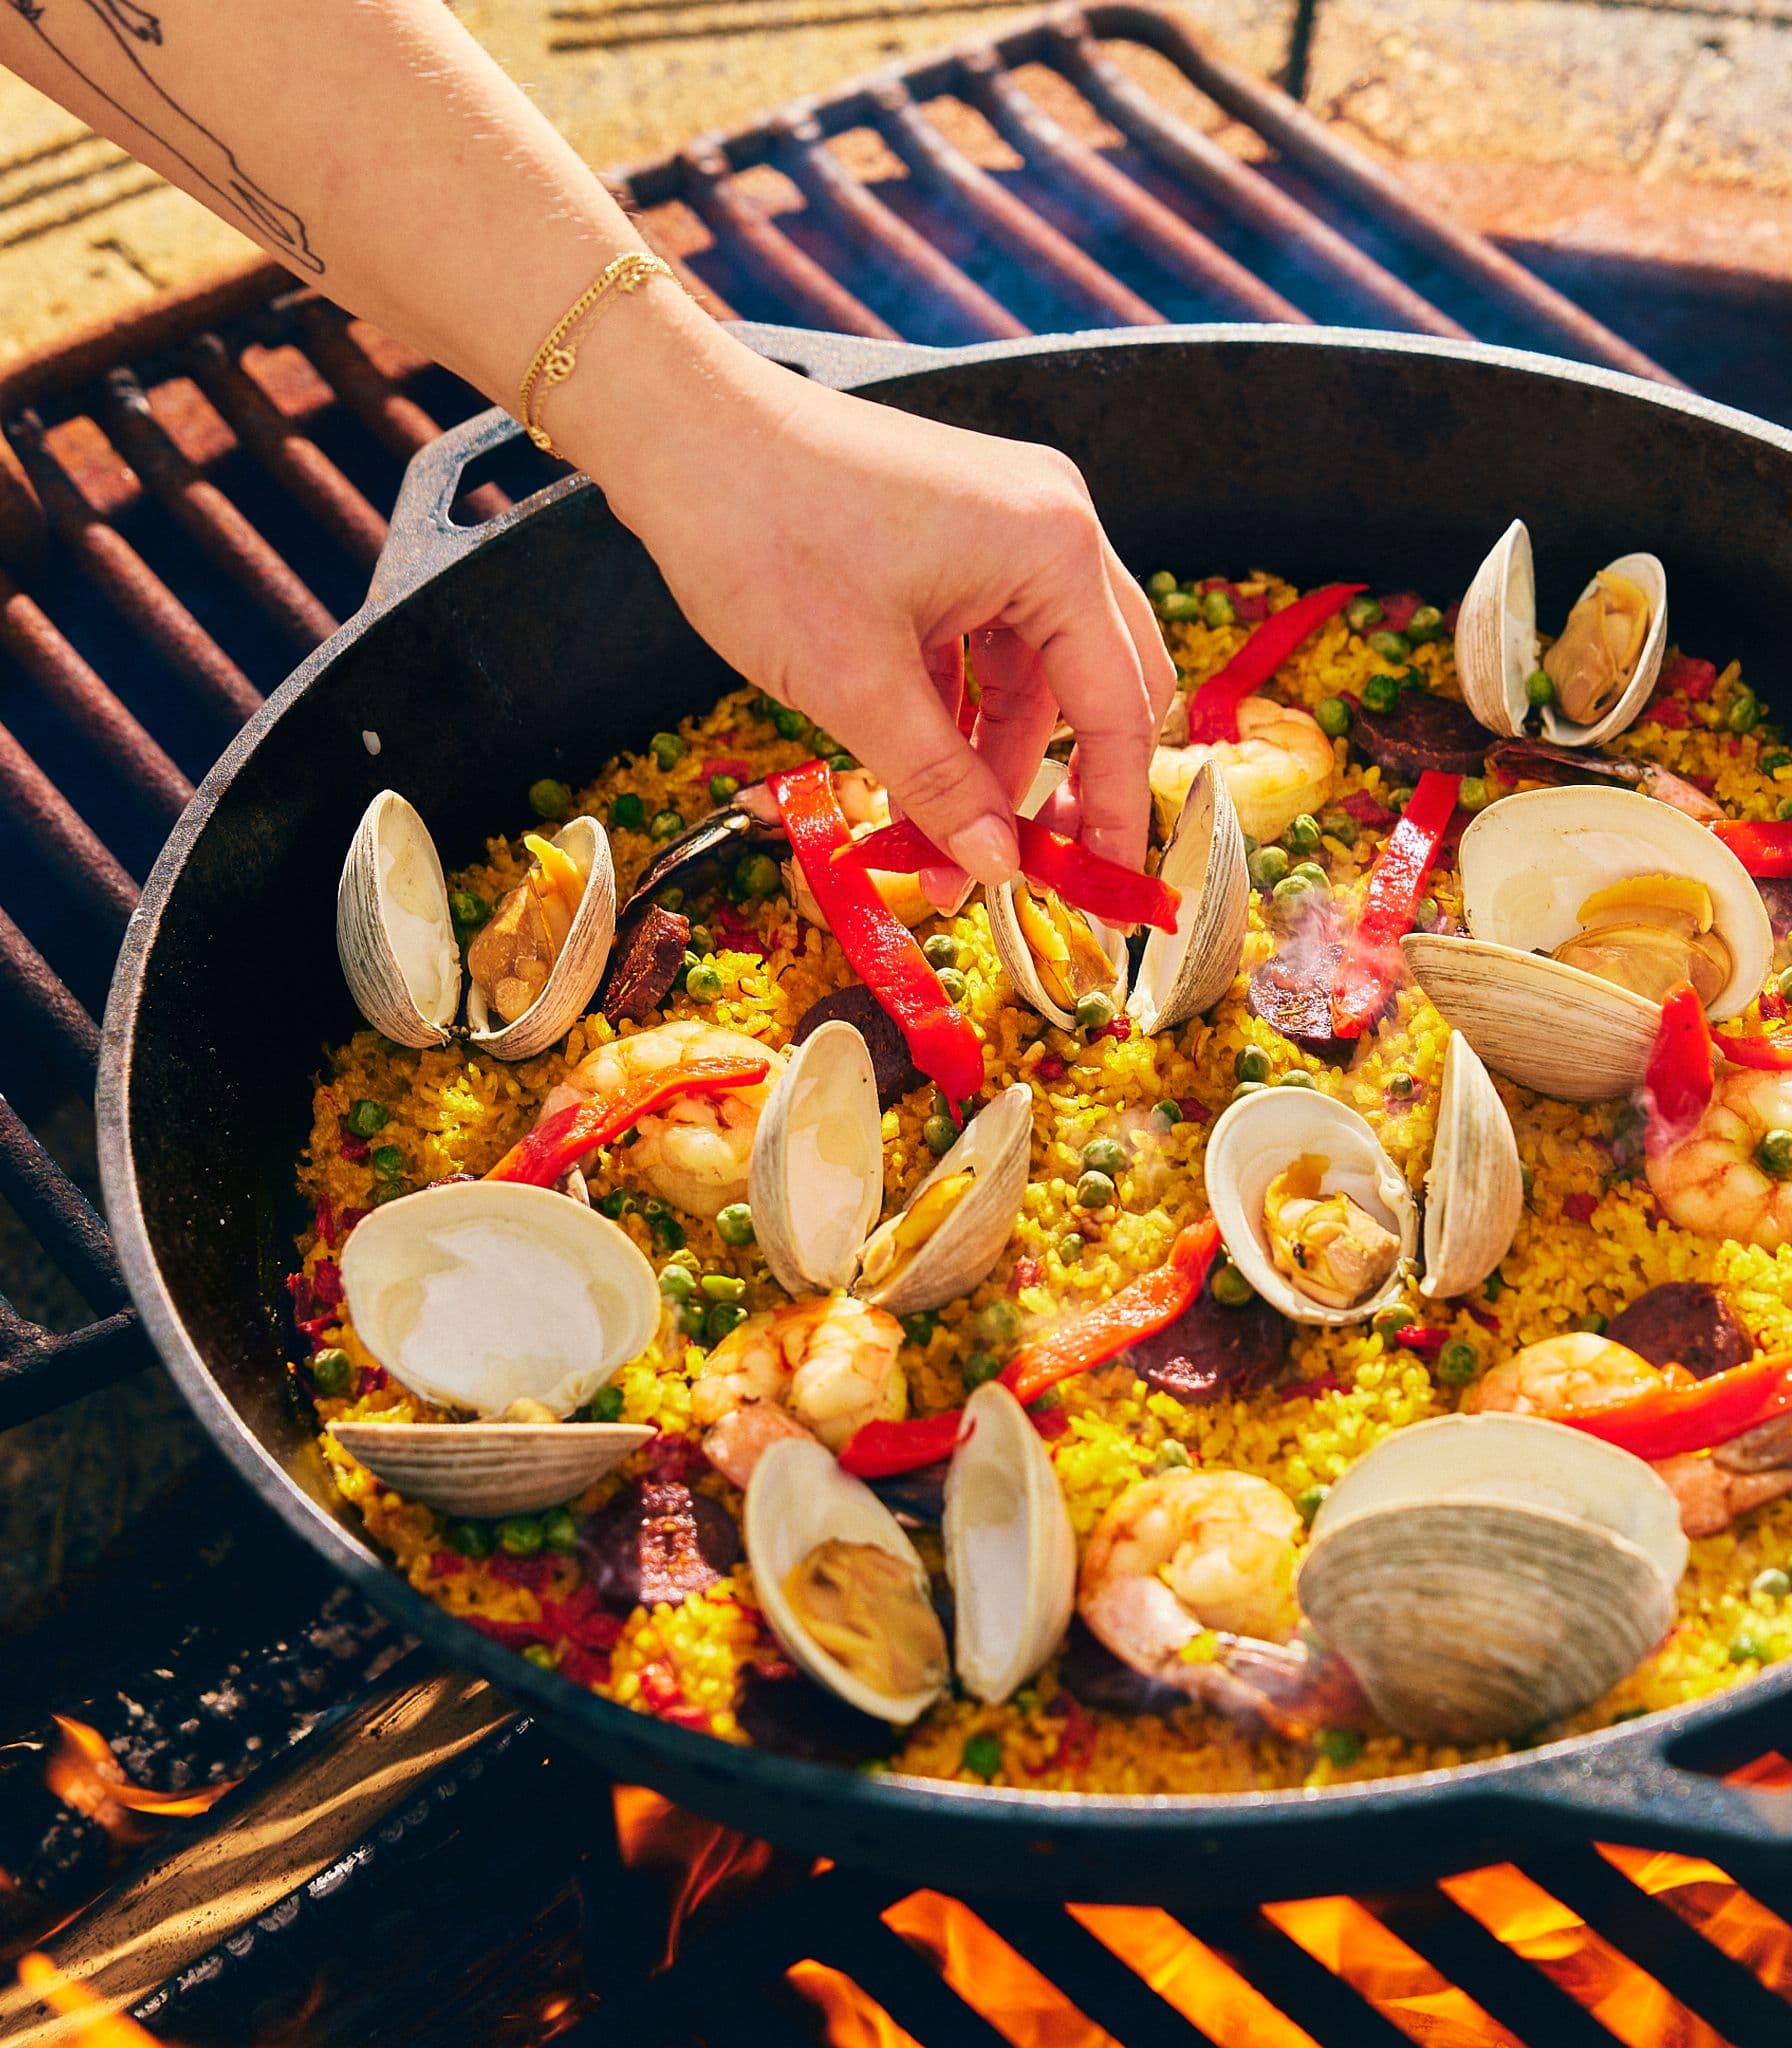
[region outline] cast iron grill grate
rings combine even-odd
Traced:
[[[139,883],[198,776],[293,663],[361,602],[407,457],[480,403],[446,374],[260,265],[25,366],[0,388],[0,1197],[87,1308],[52,1316],[0,1299],[0,1427],[46,1410],[145,1361],[102,1222],[88,1202],[67,1112],[91,1095],[106,979]],[[1119,5],[1053,17],[682,150],[621,179],[651,234],[719,313],[930,342],[1178,319],[1323,320],[1524,343],[1662,378],[1697,344],[1703,383],[1754,367],[1714,301],[1706,329],[1650,345],[1646,294],[1603,291],[1630,340],[1496,247],[1436,214],[1261,81],[1195,46],[1169,17]],[[468,1946],[496,2016],[482,2038],[545,2039],[575,2024],[669,2040],[811,2039],[817,2022],[787,1974],[808,1964],[839,1972],[920,2043],[1005,2039],[957,1950],[938,1969],[916,1945],[913,1903],[848,1873],[793,1871],[713,1927],[698,1925],[670,1971],[646,1979],[641,1944],[579,1943],[578,1878],[591,1916],[639,1894],[612,1837],[565,1822],[609,1810],[607,1787],[510,1725],[282,1906],[154,1995],[155,2023],[191,2044],[240,2036],[243,2013],[314,1998],[318,1961],[298,1936],[377,1867],[391,1914],[425,1928],[473,1867],[513,1871],[517,1836],[547,1845],[544,1867]],[[1066,1909],[983,1904],[975,1923],[1034,1967],[1087,2026],[1052,2038],[1146,2040],[1391,2041],[1411,2037],[1425,1998],[1466,1997],[1508,2030],[1484,2037],[1563,2045],[1631,2037],[1601,1998],[1614,1972],[1643,1972],[1674,2039],[1752,2041],[1784,2032],[1791,1928],[1767,1915],[1742,1961],[1590,1847],[1527,1872],[1544,1895],[1603,1939],[1577,1978],[1443,1888],[1352,1904],[1415,1958],[1411,2010],[1363,1991],[1344,1947],[1272,1908],[1190,1921],[1203,1950],[1284,2017],[1280,2036],[1180,2015],[1173,1989]],[[310,1729],[364,1693],[396,1648],[329,1610],[329,1588],[299,1576],[285,1617],[302,1714],[277,1683],[255,1739],[206,1726],[132,1754],[145,1775],[216,1781],[286,1741],[303,1767]],[[78,1907],[107,1865],[43,1814],[0,1858],[55,1915]],[[525,451],[465,493],[469,520],[539,485],[550,472]],[[318,2043],[396,2023],[365,1987],[301,2029]],[[88,1704],[121,1756],[146,1686],[129,1672]],[[355,1903],[317,1940],[378,1972],[377,1918]],[[214,1611],[194,1671],[234,1679],[257,1654]],[[415,2039],[459,2040],[468,2009],[447,1996]],[[494,1957],[542,1994],[524,2013]],[[183,1593],[202,1613],[218,1596],[201,1571]],[[46,1738],[25,1687],[12,1712]]]

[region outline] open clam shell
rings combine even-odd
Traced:
[[[817,1442],[792,1438],[772,1444],[760,1457],[747,1488],[743,1516],[743,1538],[761,1609],[784,1650],[810,1677],[862,1711],[896,1725],[908,1725],[925,1712],[945,1687],[943,1668],[938,1682],[897,1694],[883,1694],[861,1680],[817,1642],[788,1594],[789,1574],[820,1545],[830,1540],[878,1547],[909,1570],[915,1590],[926,1598],[929,1586],[923,1561],[891,1513],[865,1484],[840,1470],[831,1452]]]
[[[1316,1634],[1348,1664],[1383,1720],[1408,1739],[1466,1744],[1497,1739],[1563,1718],[1590,1704],[1644,1659],[1671,1627],[1687,1549],[1671,1491],[1644,1462],[1573,1429],[1534,1418],[1482,1414],[1445,1418],[1394,1433],[1345,1473],[1320,1510],[1298,1582],[1299,1601]]]
[[[586,1011],[601,980],[613,942],[616,925],[616,886],[608,835],[598,820],[584,814],[571,820],[555,835],[553,843],[569,855],[585,879],[577,912],[543,988],[531,1006],[508,1025],[492,1023],[483,989],[469,977],[466,1017],[471,1040],[496,1057],[514,1061],[531,1058],[559,1040]]]
[[[438,1405],[495,1417],[520,1399],[540,1402],[559,1417],[569,1415],[653,1339],[662,1307],[652,1267],[620,1227],[552,1189],[480,1181],[444,1184],[378,1207],[357,1226],[342,1249],[341,1270],[346,1305],[361,1343],[394,1379]]]
[[[1718,1021],[1746,1008],[1765,980],[1772,956],[1772,927],[1757,888],[1733,853],[1710,831],[1680,811],[1629,790],[1575,786],[1522,792],[1486,809],[1464,833],[1459,856],[1467,939],[1415,933],[1402,941],[1408,967],[1447,1022],[1467,1037],[1489,1067],[1541,1093],[1577,1102],[1610,1099],[1641,1086],[1659,1022],[1659,1004],[1580,968],[1545,956],[1580,931],[1580,908],[1597,890],[1651,873],[1687,877],[1710,892],[1714,932],[1729,952],[1730,974],[1707,1008]]]
[[[955,1609],[954,1660],[959,1680],[971,1696],[992,1704],[1005,1700],[1060,1646],[1073,1611],[1076,1585],[1076,1540],[1048,1452],[1021,1405],[998,1381],[977,1387],[966,1402],[964,1424],[946,1476],[943,1533],[947,1574],[953,1588]]]
[[[1164,851],[1159,878],[1182,893],[1175,933],[1149,932],[1127,1004],[1127,1014],[1146,1033],[1175,1027],[1210,1007],[1226,993],[1239,969],[1247,929],[1250,888],[1242,830],[1226,781],[1210,761],[1198,769]]]
[[[848,1286],[857,1272],[861,1250],[880,1213],[883,1189],[881,1121],[874,1068],[864,1038],[852,1024],[838,1020],[825,1023],[793,1051],[761,1114],[750,1162],[749,1197],[758,1243],[776,1280],[793,1296]]]
[[[1480,724],[1513,737],[1523,732],[1529,709],[1526,681],[1539,664],[1534,561],[1528,528],[1515,518],[1482,564],[1462,602],[1455,639],[1457,669],[1465,700]],[[1603,717],[1583,725],[1566,718],[1554,704],[1544,707],[1541,724],[1549,741],[1571,747],[1594,746],[1627,729],[1641,715],[1657,679],[1667,642],[1667,596],[1665,571],[1659,559],[1648,553],[1629,553],[1606,565],[1600,573],[1620,575],[1635,583],[1649,599],[1650,615],[1642,647],[1623,691]],[[1590,579],[1580,597],[1591,594],[1596,579]]]
[[[1064,1030],[1076,1029],[1075,1008],[1067,1009],[1047,992],[1036,957],[1023,931],[1018,903],[1026,883],[1017,881],[986,890],[985,899],[994,947],[1018,994],[1031,1007]],[[1119,1012],[1125,1002],[1127,958],[1125,936],[1090,916],[1083,919],[1113,971],[1100,988]]]
[[[435,845],[415,808],[395,791],[385,789],[374,798],[362,816],[344,862],[338,889],[336,931],[339,960],[353,999],[366,1021],[395,1042],[418,1049],[447,1043],[459,1006],[463,970],[451,920],[445,878]]]
[[[1480,1285],[1510,1249],[1524,1208],[1522,1168],[1509,1115],[1484,1064],[1464,1036],[1453,1032],[1446,1050],[1435,1140],[1426,1182],[1423,1233],[1424,1273],[1419,1292],[1429,1298],[1450,1299]]]
[[[1340,1325],[1366,1320],[1400,1292],[1418,1239],[1418,1214],[1412,1192],[1364,1118],[1346,1106],[1313,1089],[1270,1088],[1235,1102],[1222,1113],[1210,1135],[1204,1166],[1208,1199],[1230,1257],[1257,1293],[1290,1320],[1317,1325]],[[1360,1300],[1342,1308],[1320,1302],[1298,1288],[1274,1262],[1265,1219],[1265,1199],[1272,1181],[1304,1154],[1324,1160],[1323,1193],[1345,1192],[1399,1240],[1399,1254],[1386,1280]]]
[[[901,1211],[866,1241],[853,1291],[871,1303],[899,1316],[936,1308],[971,1292],[989,1273],[1006,1247],[1021,1209],[1027,1187],[1032,1135],[1032,1095],[1026,1083],[1014,1083],[976,1114],[954,1144],[916,1188]],[[888,1267],[903,1222],[936,1184],[968,1170],[975,1174],[972,1184],[921,1245],[900,1265]]]
[[[655,1435],[651,1428],[639,1425],[586,1423],[392,1423],[343,1421],[332,1426],[331,1435],[386,1487],[447,1514],[480,1517],[533,1513],[570,1501]]]

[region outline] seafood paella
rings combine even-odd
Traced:
[[[534,785],[531,828],[448,876],[421,815],[395,790],[371,803],[344,861],[336,920],[343,973],[367,1026],[328,1057],[298,1178],[312,1218],[291,1277],[293,1380],[331,1480],[415,1589],[573,1685],[711,1736],[901,1773],[1055,1792],[1206,1792],[1327,1783],[1449,1765],[1703,1697],[1792,1652],[1792,1027],[1792,755],[1744,678],[1671,644],[1663,565],[1639,552],[1597,570],[1565,618],[1539,621],[1529,534],[1513,521],[1462,598],[1159,573],[1147,583],[1180,679],[1150,767],[1154,851],[1134,874],[1060,833],[1073,765],[1048,757],[1022,809],[1020,876],[942,913],[919,883],[941,858],[868,773],[797,712],[745,689],[607,765],[589,786]]]

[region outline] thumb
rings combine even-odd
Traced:
[[[1019,869],[1012,810],[998,781],[959,732],[918,653],[906,669],[854,694],[850,718],[835,714],[831,728],[886,786],[895,805],[977,882],[997,883],[1012,879]]]

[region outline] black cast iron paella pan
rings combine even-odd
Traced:
[[[280,1277],[290,1260],[290,1181],[320,1047],[353,1028],[331,936],[336,872],[358,817],[379,787],[399,785],[428,817],[452,865],[482,844],[494,795],[551,771],[572,780],[716,697],[732,679],[685,625],[651,564],[584,479],[566,479],[476,530],[448,516],[465,468],[521,431],[493,413],[416,458],[368,604],[270,699],[207,778],[157,863],[128,932],[106,1021],[100,1104],[104,1192],[127,1277],[153,1341],[204,1425],[258,1496],[341,1574],[446,1659],[482,1670],[611,1771],[779,1843],[974,1891],[1184,1904],[1394,1884],[1555,1835],[1638,1840],[1710,1854],[1734,1872],[1792,1864],[1792,1797],[1728,1786],[1711,1772],[1792,1740],[1792,1664],[1705,1703],[1481,1765],[1316,1792],[1137,1799],[1045,1795],[877,1777],[725,1744],[631,1712],[521,1661],[416,1594],[373,1549],[327,1481],[309,1428],[285,1395]],[[963,426],[1053,442],[1076,458],[1128,565],[1267,563],[1302,585],[1346,574],[1378,585],[1461,591],[1498,527],[1522,515],[1544,564],[1580,564],[1646,545],[1667,564],[1682,645],[1722,647],[1773,695],[1792,597],[1792,434],[1675,391],[1520,353],[1359,333],[1226,327],[1080,336],[939,352],[758,329],[749,338],[809,374]],[[1539,601],[1560,615],[1576,594],[1546,573]]]

